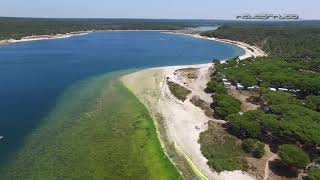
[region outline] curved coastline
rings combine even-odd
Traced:
[[[181,136],[177,140],[177,135],[172,135],[172,131],[177,130],[177,129],[169,127],[172,120],[165,111],[164,108],[159,108],[159,104],[163,103],[165,96],[168,96],[167,100],[170,99],[174,99],[170,92],[165,88],[166,78],[170,77],[171,81],[174,76],[176,70],[187,68],[199,68],[208,73],[206,79],[203,79],[201,86],[205,86],[206,80],[209,80],[209,74],[212,63],[206,64],[191,65],[177,66],[169,66],[157,68],[152,68],[146,69],[130,74],[122,76],[121,80],[125,86],[133,92],[147,108],[150,114],[160,114],[164,120],[166,125],[161,131],[158,126],[156,126],[159,139],[162,143],[168,141],[175,144],[175,151],[185,158],[195,174],[201,179],[222,179],[224,180],[233,178],[246,179],[255,179],[244,172],[238,171],[229,172],[225,171],[218,174],[212,171],[206,163],[206,158],[201,154],[200,145],[196,147],[197,139],[193,143],[193,148],[199,150],[195,153],[190,153],[190,149],[185,148],[187,143],[181,143]],[[244,54],[238,57],[241,60],[251,57],[267,56],[265,52],[258,48],[242,42],[235,41],[224,39],[211,38],[203,37],[198,34],[190,34],[171,32],[165,32],[167,33],[187,35],[197,38],[205,39],[234,45],[244,49]],[[203,119],[203,125],[200,125],[201,133],[207,129],[206,122],[210,120],[204,116],[203,111],[197,111],[198,108],[191,104],[182,103],[182,108],[192,108],[200,118],[196,119],[199,121]],[[159,119],[154,116],[155,124],[158,124]],[[168,144],[164,143],[164,148],[165,153]],[[200,132],[195,134],[198,138]],[[172,102],[179,104],[176,100]],[[138,82],[145,82],[143,83],[136,83]],[[166,136],[162,135],[166,133]],[[164,137],[169,139],[163,139]],[[180,141],[180,143],[176,142]]]
[[[231,40],[227,39],[223,39],[212,37],[208,37],[202,36],[199,34],[184,33],[174,32],[166,32],[164,33],[173,34],[177,34],[190,36],[195,38],[208,40],[213,41],[220,42],[233,45],[238,47],[244,50],[244,54],[238,57],[241,60],[251,57],[256,57],[267,56],[267,53],[266,53],[258,47],[248,44],[244,42]],[[226,60],[222,60],[222,62],[224,61]]]
[[[206,176],[199,170],[198,170],[197,166],[188,155],[189,154],[184,153],[183,148],[182,148],[176,143],[174,143],[173,146],[183,155],[183,159],[190,165],[192,170],[193,170],[193,173],[200,177],[202,179],[206,179]],[[158,131],[157,130],[157,134],[158,140],[159,138],[162,145],[163,141],[163,134],[158,129],[159,129],[161,125],[157,126],[159,125],[155,124],[159,122],[158,115],[158,114],[154,113],[156,114],[151,114],[152,116],[150,117],[158,117],[156,118],[152,118],[154,123]],[[26,40],[27,41],[45,40],[48,39],[67,38],[72,36],[68,36],[62,35],[60,36],[47,38],[45,37],[38,39],[31,38]],[[177,158],[178,154],[171,154],[166,152],[167,148],[167,146],[165,150],[164,148],[164,152],[166,153],[170,160],[172,160],[172,155],[176,155],[175,159]],[[202,64],[201,66],[207,67],[211,66],[211,64]],[[188,66],[175,66],[175,68],[191,67],[187,65]],[[84,35],[89,33],[85,33],[83,34],[77,34],[80,35]],[[162,87],[166,88],[165,87],[165,86],[162,82]],[[135,93],[133,89],[131,89],[131,92]],[[146,105],[144,106],[148,108],[148,106],[144,103],[142,104]],[[194,65],[195,67],[201,65]],[[138,99],[142,102],[143,102],[140,98]],[[154,68],[157,69],[163,69],[161,68]],[[25,42],[26,41],[21,41],[21,42]],[[198,37],[194,36],[195,37],[197,38]],[[172,66],[169,67],[172,68]],[[186,170],[189,171],[189,169]]]

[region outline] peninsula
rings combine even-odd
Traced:
[[[194,37],[234,44],[244,49],[245,54],[227,61],[223,60],[207,64],[162,67],[142,70],[122,77],[122,82],[143,102],[158,125],[159,135],[169,156],[176,157],[171,154],[179,154],[183,156],[200,179],[277,179],[294,177],[300,179],[313,176],[319,172],[315,153],[317,149],[319,110],[319,60],[315,44],[319,36],[319,27],[287,26],[283,27],[273,26],[235,26],[221,27],[214,31],[191,35]],[[293,35],[288,39],[284,39],[285,42],[298,43],[306,30],[314,35],[314,39],[308,42],[309,49],[297,45],[293,50],[276,39],[280,38],[275,33],[266,39],[260,38],[277,30],[282,31],[284,35]],[[296,152],[300,159],[294,160],[294,157],[284,157],[288,151]],[[313,125],[310,131],[297,129],[303,121],[305,126]],[[289,77],[292,76],[306,80],[299,84]],[[280,121],[288,121],[290,116],[293,120],[288,126]],[[281,174],[277,168],[280,164],[283,172],[288,174]],[[237,34],[246,30],[248,34]],[[313,163],[310,161],[309,157],[313,157]],[[289,75],[285,78],[281,76],[285,74]],[[261,124],[254,124],[257,120]],[[304,121],[303,117],[309,119]],[[171,148],[173,143],[175,148]],[[305,169],[303,173],[300,169]],[[286,128],[289,132],[285,132]]]

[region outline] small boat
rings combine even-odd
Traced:
[[[5,137],[2,136],[0,136],[0,140],[1,140]]]

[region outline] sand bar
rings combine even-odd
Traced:
[[[85,31],[83,32],[73,32],[64,34],[46,35],[35,35],[23,37],[22,38],[18,40],[14,39],[0,40],[0,45],[11,44],[25,42],[36,41],[45,40],[58,39],[69,38],[75,36],[86,35],[92,32],[93,31]]]

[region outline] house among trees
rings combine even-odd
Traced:
[[[238,90],[244,90],[244,86],[239,83],[237,83],[236,88]]]
[[[223,82],[224,87],[228,89],[230,89],[231,85],[231,83],[229,82]]]

